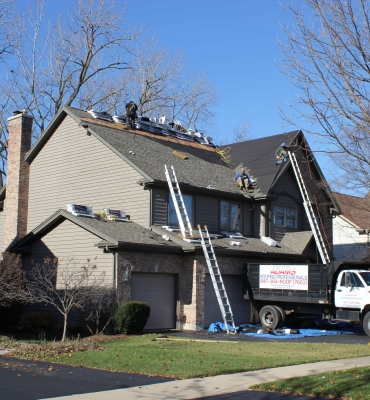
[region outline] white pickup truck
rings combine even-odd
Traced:
[[[370,336],[370,264],[345,262],[333,262],[326,264],[244,264],[244,278],[245,298],[250,300],[259,313],[261,325],[265,328],[278,328],[290,323],[294,320],[298,321],[302,327],[315,317],[319,316],[334,323],[344,321],[358,325],[362,324],[367,335]]]

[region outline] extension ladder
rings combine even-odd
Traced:
[[[331,262],[328,254],[326,248],[315,214],[313,210],[309,196],[301,174],[297,159],[295,154],[289,151],[288,150],[288,154],[296,177],[300,191],[302,195],[303,199],[303,203],[316,243],[318,249],[322,260],[323,265]]]
[[[183,239],[185,239],[188,234],[191,238],[193,236],[191,224],[189,219],[178,182],[173,166],[171,166],[172,172],[172,178],[165,163],[165,173],[173,202],[178,220]]]
[[[204,226],[205,236],[203,236],[203,232],[199,224],[198,226],[199,234],[203,250],[212,281],[215,292],[219,305],[226,329],[227,333],[236,334],[236,330],[233,315],[224,284],[211,241],[207,227],[208,226]],[[230,332],[229,325],[233,326],[233,332]],[[207,241],[206,243],[205,238]]]

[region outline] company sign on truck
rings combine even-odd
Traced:
[[[261,289],[284,289],[303,290],[308,291],[308,265],[294,265],[288,264],[290,265],[260,265],[260,277],[259,275]]]

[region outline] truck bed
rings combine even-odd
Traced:
[[[328,285],[328,281],[327,266],[322,264],[321,265],[311,264],[308,265],[308,290],[295,290],[291,288],[287,289],[260,288],[260,264],[246,264],[246,278],[245,282],[246,290],[246,298],[254,300],[269,300],[272,302],[289,302],[312,303],[320,303],[324,301],[331,301]]]

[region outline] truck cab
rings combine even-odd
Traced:
[[[336,284],[334,296],[334,302],[336,307],[341,308],[357,309],[362,310],[368,305],[370,304],[370,271],[360,270],[345,270],[340,272]]]

